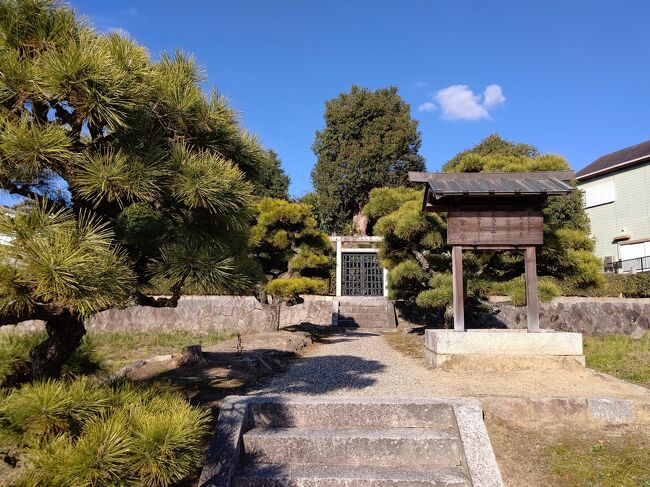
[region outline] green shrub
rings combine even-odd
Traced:
[[[388,284],[390,295],[390,299],[406,299],[417,294],[421,290],[426,279],[426,275],[421,266],[414,260],[404,260],[388,271]]]
[[[621,296],[633,298],[650,297],[650,274],[639,273],[641,274],[603,274],[603,283],[601,287],[593,286],[581,286],[570,280],[556,280],[556,283],[560,286],[562,295],[567,296],[592,297],[617,297]]]
[[[416,303],[419,307],[428,308],[446,308],[451,303],[453,295],[452,286],[452,275],[449,273],[440,273],[431,278],[429,284],[431,288],[419,293],[416,298]]]
[[[266,291],[270,294],[278,297],[283,301],[291,303],[297,301],[300,294],[325,294],[328,289],[328,284],[326,280],[317,278],[301,277],[289,277],[287,278],[278,278],[271,281],[266,285]]]
[[[203,412],[189,407],[181,397],[168,397],[166,398],[157,398],[145,405],[131,409],[131,421],[133,433],[132,453],[133,468],[141,485],[146,486],[166,486],[183,479],[192,472],[202,454],[200,439],[205,432],[208,422],[207,416]]]
[[[632,274],[626,275],[624,282],[622,294],[626,297],[631,298],[645,298],[650,297],[650,274],[640,273]]]
[[[27,366],[29,358],[29,351],[48,337],[45,332],[41,332],[22,334],[7,332],[0,334],[0,386],[4,383],[5,379],[16,371]],[[61,374],[65,378],[70,378],[81,375],[93,374],[105,369],[104,361],[97,354],[95,345],[91,337],[85,336],[79,346],[63,369]]]
[[[2,415],[10,428],[21,434],[25,443],[32,445],[38,445],[52,436],[68,433],[76,434],[80,431],[84,421],[98,415],[108,408],[110,395],[105,390],[99,389],[92,385],[88,379],[82,378],[69,383],[49,380],[44,382],[28,384],[19,389],[15,389],[4,399],[1,409]]]
[[[495,287],[510,298],[511,303],[515,306],[522,306],[526,305],[526,297],[525,280],[523,276],[520,276],[511,280],[501,284],[496,284]],[[561,295],[561,291],[558,285],[550,278],[543,277],[538,280],[538,297],[541,302],[548,302]]]
[[[72,382],[45,382],[29,385],[14,391],[5,398],[0,409],[0,417],[7,427],[21,434],[26,447],[25,466],[19,485],[26,487],[91,487],[128,485],[145,487],[165,487],[175,484],[193,473],[202,459],[202,442],[207,430],[209,413],[189,405],[180,394],[166,388],[137,386],[127,382],[105,385],[95,384],[82,377]]]

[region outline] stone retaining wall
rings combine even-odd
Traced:
[[[637,336],[650,332],[650,299],[606,298],[592,298],[562,297],[540,305],[540,327],[562,331],[579,332],[589,335],[603,335],[613,333],[620,333]],[[492,305],[495,311],[494,315],[481,314],[480,318],[482,326],[491,327],[525,328],[527,321],[525,307],[516,307],[506,303],[496,303]]]
[[[169,331],[181,329],[197,332],[214,331],[231,331],[243,333],[253,333],[275,330],[281,327],[303,323],[329,326],[332,321],[334,296],[304,296],[304,302],[293,306],[281,305],[278,318],[277,308],[262,305],[253,296],[186,296],[181,299],[177,308],[130,307],[123,310],[110,310],[100,313],[87,322],[87,328],[92,331],[129,330],[147,331],[156,329]],[[562,297],[540,305],[540,323],[543,328],[583,333],[589,335],[602,335],[612,333],[622,333],[634,336],[650,333],[650,299]],[[513,306],[507,303],[498,302],[492,304],[495,314],[482,313],[469,326],[485,328],[526,328],[526,308]],[[443,316],[428,312],[415,312],[396,302],[399,325],[426,325],[432,327],[443,327]],[[0,330],[32,331],[43,327],[39,322],[24,322],[16,327],[3,325]]]
[[[288,326],[303,323],[308,323],[318,325],[327,326],[331,325],[333,308],[335,297],[331,296],[305,295],[302,303],[289,306],[283,303],[280,310],[280,327]]]
[[[120,310],[113,309],[97,314],[86,323],[86,328],[90,331],[142,331],[161,330],[165,331],[186,330],[194,332],[221,331],[230,331],[242,333],[255,333],[278,330],[278,313],[270,306],[264,306],[253,296],[187,296],[181,298],[176,308],[157,308],[141,306],[135,306]]]

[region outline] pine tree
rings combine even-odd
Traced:
[[[273,296],[290,303],[298,302],[300,294],[324,294],[328,292],[330,272],[332,267],[332,246],[326,234],[319,230],[310,205],[303,203],[294,203],[284,200],[269,198],[263,198],[257,205],[258,212],[256,222],[251,231],[251,249],[268,281],[266,285],[266,291]]]
[[[420,307],[446,309],[449,319],[451,296],[450,252],[446,244],[446,224],[445,215],[421,211],[422,191],[403,188],[382,188],[371,191],[369,201],[364,210],[373,225],[375,234],[384,236],[380,251],[381,263],[389,269],[389,287],[392,297],[413,302]],[[594,245],[589,236],[589,221],[584,210],[580,193],[577,191],[568,197],[550,197],[544,209],[544,244],[539,252],[538,269],[539,275],[563,279],[578,287],[599,286],[603,281],[601,261],[593,254]],[[512,143],[492,134],[474,147],[458,154],[442,168],[447,172],[495,172],[569,170],[569,165],[563,157],[551,154],[542,154],[533,145]],[[519,278],[524,270],[523,257],[520,252],[509,251],[487,252],[464,252],[464,268],[467,285],[467,306],[477,308],[478,300],[490,292],[520,293],[524,281]],[[540,282],[540,294],[550,298],[559,292],[556,285],[543,278]]]
[[[205,76],[193,57],[185,53],[164,54],[154,63],[142,46],[117,34],[99,35],[74,16],[74,11],[54,0],[1,0],[0,5],[0,186],[11,194],[24,196],[26,203],[2,219],[2,232],[13,240],[0,248],[0,325],[28,319],[44,319],[49,337],[30,352],[31,360],[23,374],[25,380],[56,376],[85,333],[82,320],[98,311],[130,302],[150,306],[175,306],[186,287],[242,291],[254,283],[238,270],[238,262],[245,261],[249,224],[254,214],[253,185],[269,158],[257,141],[240,127],[235,111],[214,91],[207,97],[199,87]],[[152,298],[153,293],[168,294],[166,298]]]

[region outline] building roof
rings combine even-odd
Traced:
[[[447,211],[443,209],[455,200],[465,200],[484,201],[480,204],[488,204],[483,199],[488,198],[496,204],[516,205],[519,199],[528,204],[534,201],[540,204],[549,196],[558,195],[569,195],[576,189],[567,183],[575,178],[573,171],[544,171],[540,172],[490,173],[435,173],[413,172],[409,173],[409,179],[413,182],[425,183],[423,206],[423,211]]]
[[[569,171],[541,171],[543,172],[491,173],[409,173],[410,180],[414,182],[426,182],[428,186],[428,191],[437,199],[444,196],[481,196],[540,195],[567,195],[575,190],[566,181],[573,179],[573,173]]]
[[[600,157],[576,173],[576,179],[579,181],[584,180],[634,164],[650,159],[650,140],[622,149]]]

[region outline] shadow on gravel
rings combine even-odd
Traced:
[[[344,355],[309,357],[294,361],[290,369],[283,375],[271,380],[258,393],[263,394],[298,394],[313,395],[324,394],[343,389],[363,389],[372,385],[376,382],[375,376],[383,371],[385,367],[382,363],[374,360],[367,360],[356,356]]]

